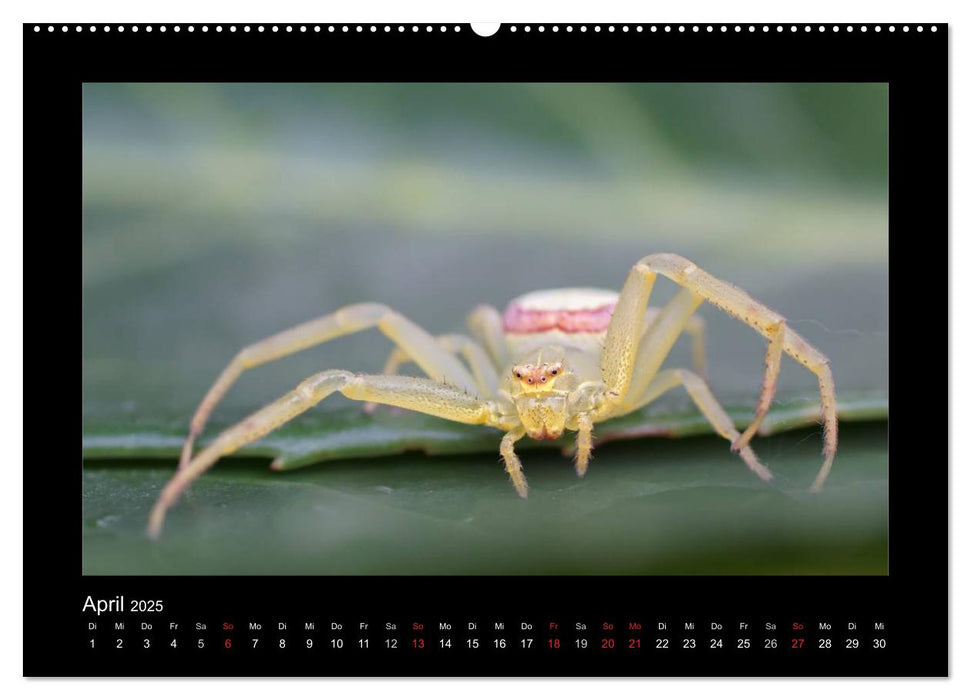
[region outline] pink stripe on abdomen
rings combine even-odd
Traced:
[[[555,330],[559,330],[568,333],[597,333],[606,331],[615,306],[611,303],[592,309],[561,310],[525,309],[517,304],[510,304],[503,316],[503,331],[509,333],[540,333]]]

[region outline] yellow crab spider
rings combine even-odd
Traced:
[[[513,444],[526,435],[536,439],[556,439],[566,430],[577,432],[575,459],[576,474],[584,476],[591,456],[593,424],[636,411],[681,384],[718,434],[728,440],[750,470],[767,482],[773,477],[748,445],[773,402],[783,352],[804,365],[818,377],[824,432],[823,463],[810,490],[819,491],[829,473],[837,446],[836,391],[827,358],[787,326],[785,319],[738,288],[715,277],[679,255],[666,253],[647,256],[634,265],[620,293],[593,289],[568,289],[534,292],[512,301],[502,317],[493,307],[479,306],[467,319],[473,338],[461,335],[433,336],[387,306],[374,303],[352,305],[247,346],[230,362],[203,399],[192,420],[176,474],[163,489],[149,517],[148,534],[158,537],[167,511],[186,487],[219,459],[264,436],[337,391],[354,400],[400,407],[463,423],[488,425],[505,432],[498,448],[512,483],[521,498],[527,497],[527,482]],[[223,432],[208,446],[193,456],[193,444],[215,406],[243,371],[338,337],[377,326],[396,346],[382,375],[355,374],[344,370],[328,370],[309,377],[290,392]],[[694,312],[704,300],[746,323],[767,338],[766,369],[752,423],[740,434],[704,382],[704,325]],[[695,371],[659,368],[682,331],[693,337]],[[662,309],[647,306],[658,273],[683,287]],[[406,360],[416,363],[429,378],[402,377],[394,373]]]

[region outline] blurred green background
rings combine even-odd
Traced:
[[[813,499],[805,493],[819,463],[820,431],[811,428],[756,440],[754,448],[779,475],[776,486],[763,486],[717,438],[651,439],[601,447],[586,479],[576,479],[568,458],[522,443],[532,497],[521,503],[497,462],[498,433],[451,431],[458,426],[384,412],[370,420],[344,397],[332,397],[282,434],[291,444],[336,445],[354,430],[358,441],[345,459],[281,473],[268,471],[268,460],[227,459],[199,481],[172,512],[162,541],[151,545],[142,536],[147,510],[174,467],[178,443],[201,396],[234,353],[247,343],[353,302],[385,301],[434,333],[462,331],[466,312],[482,301],[502,308],[510,298],[534,289],[564,286],[620,287],[630,265],[649,252],[676,251],[765,301],[831,358],[840,398],[878,418],[886,414],[888,352],[887,187],[888,91],[884,84],[436,84],[86,84],[83,93],[83,247],[84,573],[886,573],[887,461],[885,423],[843,424],[841,448],[826,492]],[[391,343],[372,330],[310,350],[244,375],[214,414],[209,436],[323,368],[379,371]],[[749,414],[761,380],[764,340],[711,307],[702,307],[709,326],[710,384],[741,422]],[[449,436],[466,455],[367,456],[369,435],[374,444],[418,446],[431,434]],[[814,376],[792,361],[785,361],[779,390],[782,409],[816,400]],[[671,392],[649,416],[681,423],[698,420],[683,392]],[[676,288],[661,281],[654,299],[664,301]],[[670,362],[685,365],[688,349],[678,346]],[[249,454],[277,454],[269,441]]]

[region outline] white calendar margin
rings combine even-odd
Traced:
[[[0,385],[5,388],[0,415],[0,445],[4,446],[0,539],[2,556],[22,563],[0,579],[4,607],[0,619],[0,686],[4,698],[62,698],[82,692],[99,700],[169,698],[174,694],[196,696],[219,694],[241,700],[264,700],[269,695],[297,698],[394,696],[398,698],[490,700],[544,695],[559,700],[588,699],[603,694],[634,700],[647,695],[785,700],[869,695],[881,698],[968,697],[971,692],[971,603],[966,595],[953,595],[954,591],[971,592],[971,447],[953,443],[951,479],[951,681],[770,680],[484,680],[477,682],[447,680],[265,680],[23,680],[23,476],[23,267],[22,222],[22,102],[22,22],[245,22],[249,21],[450,23],[461,22],[715,22],[947,22],[951,24],[951,124],[971,125],[969,102],[971,31],[968,11],[947,0],[863,2],[852,5],[844,0],[815,0],[804,7],[770,0],[701,1],[657,4],[604,0],[593,3],[498,0],[457,3],[444,0],[376,0],[363,4],[278,0],[274,2],[201,2],[197,0],[168,0],[161,6],[117,0],[58,0],[4,8],[0,39],[5,92],[13,97],[0,113],[3,123],[2,236],[0,264],[0,316],[12,341],[0,347]],[[952,275],[950,357],[971,357],[971,274]],[[966,196],[953,198],[951,230],[964,235],[951,235],[949,271],[971,268],[971,219]],[[971,415],[971,367],[952,362],[952,426],[969,426]],[[969,136],[967,128],[952,128],[952,192],[971,192]],[[942,439],[943,434],[924,434],[918,439]]]

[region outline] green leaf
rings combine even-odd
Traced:
[[[494,429],[455,423],[415,413],[380,410],[369,416],[359,408],[313,412],[283,426],[258,442],[240,449],[235,457],[273,457],[273,469],[289,470],[325,461],[353,457],[374,457],[412,451],[441,455],[496,453],[500,434]],[[96,418],[84,428],[82,446],[84,459],[143,458],[150,457],[177,458],[187,433],[184,421],[156,422]],[[711,433],[712,427],[697,410],[692,408],[673,410],[669,403],[643,410],[596,426],[597,444],[641,437],[682,437]],[[766,435],[781,431],[816,424],[820,408],[815,401],[801,399],[781,403],[772,410],[763,423],[761,434]],[[839,404],[840,421],[884,419],[888,413],[886,399],[879,393],[848,395]],[[574,437],[570,434],[556,441],[536,442],[526,439],[519,449],[552,448],[571,449]],[[752,415],[751,404],[730,406],[726,409],[739,427],[746,426]],[[212,437],[219,430],[212,428],[206,432]]]
[[[173,463],[103,460],[86,462],[83,483],[83,569],[85,574],[881,574],[887,573],[887,435],[885,423],[844,423],[836,462],[824,493],[810,496],[807,489],[821,461],[818,430],[793,431],[757,440],[756,450],[777,476],[769,485],[752,475],[719,437],[698,437],[681,440],[639,440],[600,447],[585,479],[577,479],[569,460],[551,451],[523,449],[523,459],[531,487],[529,500],[518,499],[494,453],[439,456],[411,455],[343,460],[299,470],[272,473],[261,460],[227,460],[196,482],[171,511],[160,542],[145,539],[146,514],[172,472]]]

